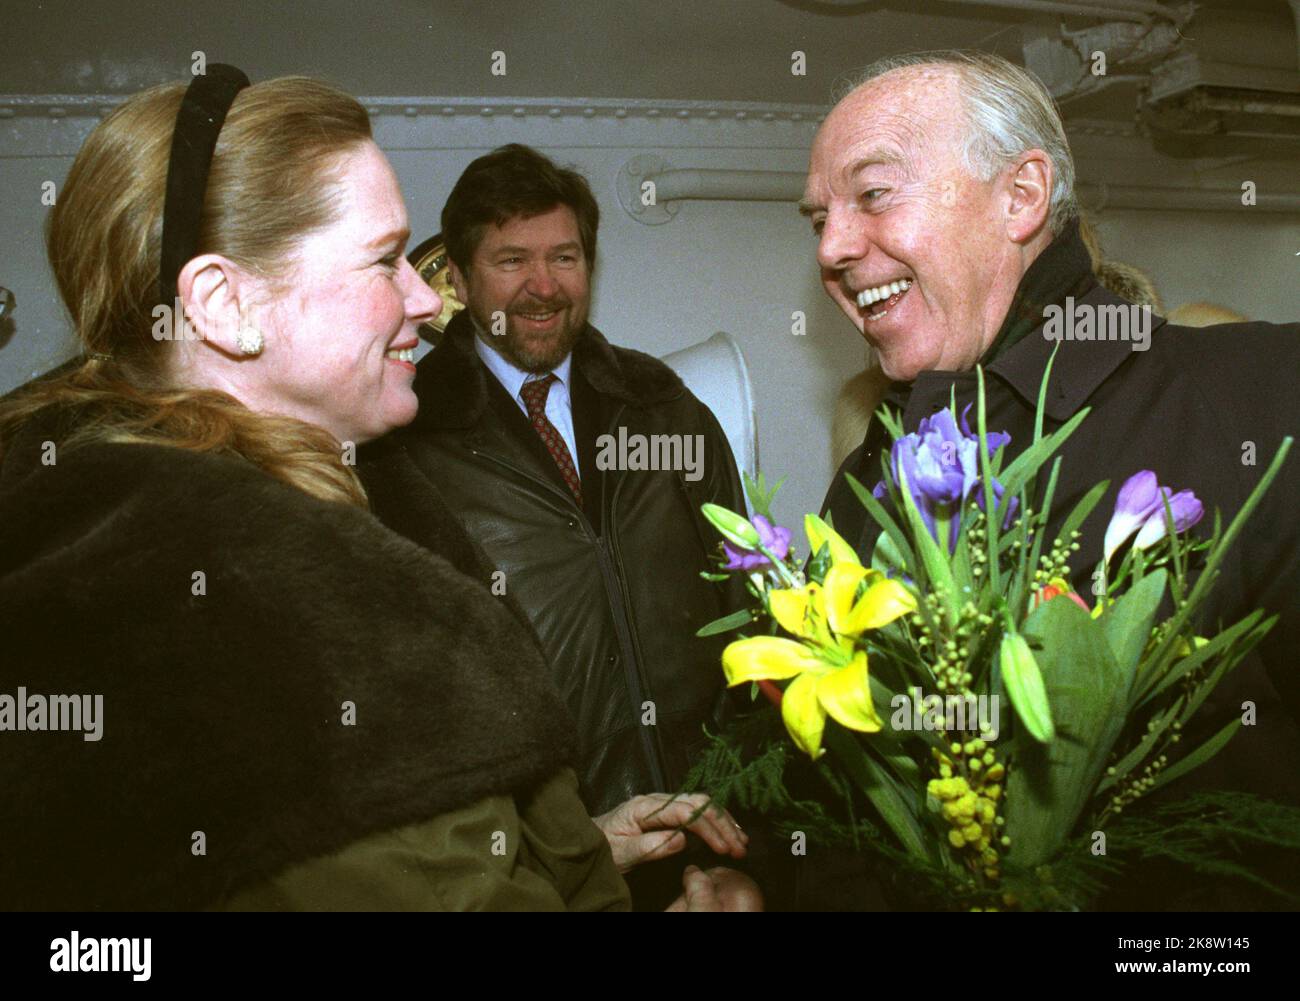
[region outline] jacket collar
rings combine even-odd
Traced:
[[[1069,221],[1058,236],[1030,263],[1019,283],[997,335],[979,362],[988,370],[993,361],[1042,324],[1045,308],[1050,304],[1063,303],[1068,296],[1080,297],[1088,292],[1096,283],[1090,255],[1080,233],[1078,218]]]
[[[1131,340],[1055,340],[1045,336],[1046,321],[1040,317],[1039,323],[1024,338],[993,361],[988,370],[1008,384],[1024,401],[1031,410],[1035,408],[1043,374],[1054,350],[1058,350],[1045,397],[1045,413],[1058,423],[1069,419],[1083,407],[1101,385],[1125,363],[1139,353]],[[1096,307],[1136,308],[1131,304],[1097,283],[1086,294],[1073,299],[1074,310],[1082,306],[1092,308],[1095,317],[1102,315]],[[1154,338],[1167,321],[1153,312],[1150,317],[1150,335]],[[1070,301],[1057,304],[1067,314]]]
[[[477,425],[488,405],[487,378],[492,377],[474,349],[475,329],[467,309],[459,312],[448,325],[439,345],[418,363],[414,387],[421,404],[415,425],[436,429],[465,429]],[[573,365],[596,391],[641,409],[678,398],[685,391],[682,381],[667,365],[641,352],[612,346],[597,329],[588,323],[579,335],[572,354]]]
[[[1027,269],[1017,289],[1000,331],[980,361],[987,372],[1010,387],[1031,411],[1036,407],[1042,377],[1054,349],[1059,345],[1045,399],[1046,416],[1059,423],[1071,418],[1120,366],[1136,353],[1130,340],[1051,340],[1045,334],[1050,306],[1056,306],[1065,314],[1082,307],[1132,306],[1097,283],[1076,221],[1070,223]],[[957,385],[970,389],[978,379],[974,372],[933,371],[920,373],[910,387],[903,383],[892,383],[885,400],[895,403],[919,404],[938,393],[946,404],[950,386]],[[1151,335],[1166,323],[1165,318],[1151,314]]]

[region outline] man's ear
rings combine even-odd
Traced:
[[[179,272],[177,287],[190,323],[199,339],[228,355],[237,358],[245,357],[238,343],[238,332],[245,327],[259,327],[256,316],[251,312],[254,299],[251,279],[240,271],[229,259],[216,254],[206,254],[191,259]]]
[[[1050,201],[1054,178],[1053,166],[1046,153],[1039,149],[1031,149],[1022,153],[1011,166],[1008,182],[1007,234],[1012,241],[1023,245],[1046,229],[1050,213]]]
[[[457,298],[462,304],[468,304],[468,292],[466,278],[460,267],[454,262],[449,261],[448,266],[448,275],[456,292]]]

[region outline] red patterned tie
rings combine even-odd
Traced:
[[[525,382],[519,392],[524,401],[533,427],[546,446],[580,507],[582,506],[581,483],[570,452],[562,436],[545,415],[546,402],[550,387],[557,379],[553,372],[539,379]]]

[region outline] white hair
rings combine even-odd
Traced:
[[[1056,235],[1079,211],[1075,193],[1075,166],[1061,118],[1048,90],[1032,73],[995,54],[962,50],[941,50],[892,56],[873,62],[836,91],[835,103],[868,82],[898,69],[923,66],[949,66],[957,71],[965,107],[968,131],[962,157],[970,174],[986,182],[1022,152],[1036,148],[1045,151],[1053,167],[1053,181],[1049,204],[1048,228]]]

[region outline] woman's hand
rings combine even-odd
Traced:
[[[706,794],[676,796],[657,793],[634,797],[609,812],[593,819],[609,841],[615,864],[622,874],[642,863],[668,857],[686,848],[685,830],[692,831],[704,840],[714,852],[734,858],[744,858],[749,838],[727,812],[711,805]]]

